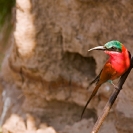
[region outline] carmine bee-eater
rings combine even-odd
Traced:
[[[109,59],[108,59],[100,73],[90,84],[91,85],[96,82],[96,86],[93,91],[90,97],[85,106],[81,115],[81,117],[82,117],[85,110],[87,106],[91,100],[96,94],[100,86],[107,81],[111,81],[109,82],[116,88],[114,89],[118,89],[117,86],[114,85],[112,81],[113,80],[114,80],[118,78],[124,74],[130,66],[130,60],[131,58],[130,53],[123,44],[118,41],[111,41],[107,43],[103,46],[98,46],[93,48],[87,51],[97,50],[101,50],[105,52],[105,53],[109,55]]]

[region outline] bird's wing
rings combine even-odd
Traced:
[[[103,70],[103,68],[93,81],[91,81],[89,85],[91,86],[93,84],[98,82],[102,71]]]
[[[99,88],[102,84],[112,78],[110,77],[116,73],[116,71],[112,68],[112,64],[111,66],[110,62],[107,62],[104,66],[100,73],[90,84],[92,84],[96,82],[97,82],[96,85],[96,86],[93,91],[84,108],[82,112],[81,117],[81,119],[83,115],[85,110],[87,107],[87,106],[91,100],[96,94]]]
[[[107,62],[104,66],[103,68],[93,81],[92,80],[89,84],[89,85],[88,89],[92,84],[96,83],[97,85],[99,81],[101,81],[105,82],[111,78],[112,71],[114,71],[114,69],[113,69],[111,64],[109,63],[111,62]],[[101,76],[101,74],[102,74],[102,75]],[[106,79],[107,79],[107,80],[106,81]],[[102,84],[102,83],[101,82],[101,84]]]
[[[98,76],[92,81],[90,82],[89,87],[93,84],[95,84],[93,83],[99,84],[97,83],[102,84],[110,79],[112,79],[110,78],[116,74],[116,72],[112,67],[111,63],[110,62],[106,62],[106,63],[103,68],[100,72]]]
[[[117,72],[113,69],[115,68],[112,68],[112,66],[110,62],[107,62],[104,66],[100,75],[99,80],[97,83],[98,84],[102,84],[109,80],[115,75],[116,75]]]

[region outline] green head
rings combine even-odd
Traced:
[[[122,51],[122,43],[118,42],[120,41],[113,40],[113,41],[108,42],[103,46],[98,46],[93,48],[87,51],[98,50],[109,51],[112,52],[110,51],[117,52],[121,53]]]
[[[113,40],[113,41],[108,42],[104,45],[105,49],[106,50],[111,51],[122,52],[122,44],[118,41]]]

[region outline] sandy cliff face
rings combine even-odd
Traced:
[[[92,89],[86,90],[89,83],[101,69],[107,58],[104,53],[95,51],[88,54],[87,50],[95,46],[102,45],[111,40],[120,40],[132,53],[133,27],[133,4],[132,0],[126,1],[128,0],[118,1],[114,0],[108,1],[104,0],[100,1],[84,0],[31,0],[17,0],[16,13],[16,28],[14,32],[14,39],[12,39],[12,46],[8,51],[4,60],[1,73],[1,83],[3,91],[1,92],[1,96],[3,109],[0,109],[1,113],[0,123],[3,124],[3,131],[6,132],[8,131],[13,133],[26,132],[33,132],[37,133],[46,132],[54,133],[56,132],[67,133],[82,132],[86,133],[90,132],[97,118],[101,112],[109,97],[113,89],[108,83],[101,87],[96,97],[93,99],[88,107],[83,119],[80,121],[80,117],[83,107],[91,93]],[[133,95],[132,87],[133,85],[132,79],[133,77],[131,72],[114,106],[100,131],[102,133],[124,133],[133,132],[132,126],[133,116]]]

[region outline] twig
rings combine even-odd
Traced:
[[[104,108],[102,113],[100,117],[99,115],[99,117],[93,128],[91,133],[97,133],[98,132],[100,127],[102,124],[104,120],[108,114],[110,110],[118,95],[120,91],[121,90],[124,83],[130,72],[133,67],[133,56],[131,59],[131,63],[130,67],[127,71],[127,72],[122,75],[119,81],[118,85],[118,89],[115,89],[115,90],[111,96],[109,100]]]

